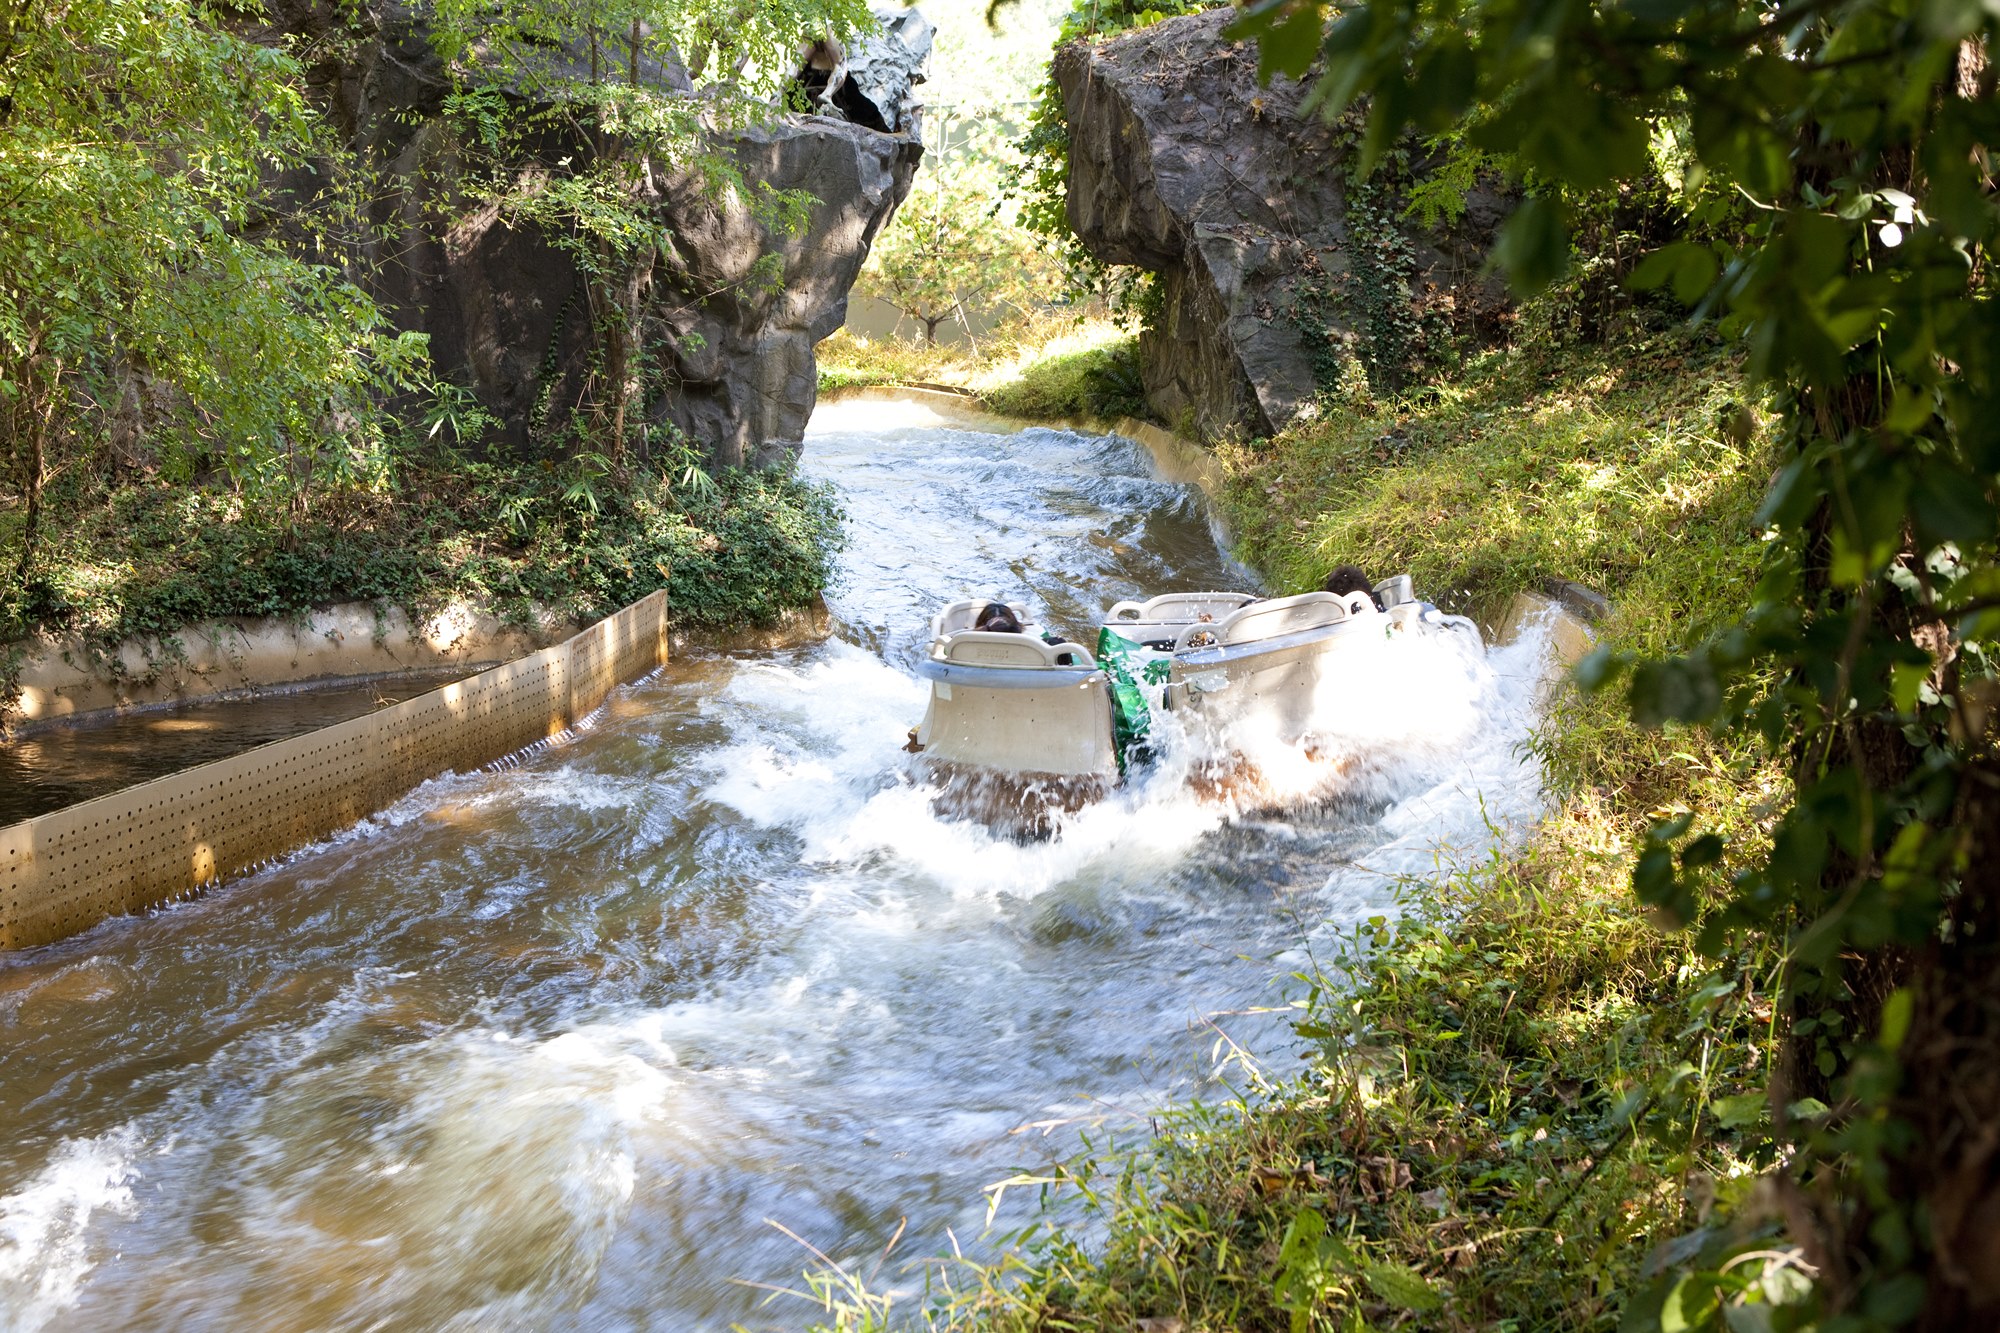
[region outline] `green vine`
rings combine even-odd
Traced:
[[[1435,177],[1412,139],[1387,151],[1371,172],[1359,170],[1361,121],[1351,114],[1339,121],[1336,142],[1344,152],[1347,238],[1345,271],[1328,274],[1311,252],[1302,260],[1287,313],[1310,349],[1316,386],[1323,398],[1337,398],[1347,392],[1358,360],[1370,391],[1381,397],[1397,394],[1449,363],[1457,344],[1448,302],[1435,297],[1434,287],[1423,280],[1416,243],[1404,222],[1420,206],[1441,217],[1452,206],[1439,197],[1458,189],[1457,211],[1462,212],[1465,186]]]
[[[1103,298],[1117,316],[1137,318],[1150,324],[1160,311],[1162,299],[1153,273],[1104,263],[1090,253],[1071,229],[1067,212],[1070,136],[1062,92],[1051,70],[1037,94],[1026,132],[1016,145],[1025,160],[1020,190],[1022,226],[1050,242],[1063,273],[1066,294],[1073,299]],[[1213,7],[1205,0],[1079,0],[1061,23],[1055,45],[1058,50],[1072,42],[1143,29],[1164,20]]]

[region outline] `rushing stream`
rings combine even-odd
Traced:
[[[874,1254],[908,1221],[899,1256],[978,1247],[990,1182],[1071,1154],[1089,1124],[1138,1133],[1149,1108],[1209,1091],[1217,1033],[1285,1058],[1278,983],[1310,930],[1384,909],[1395,877],[1478,851],[1539,810],[1537,773],[1520,755],[1534,690],[1536,644],[1497,651],[1483,664],[1429,640],[1366,668],[1325,706],[1355,739],[1340,781],[1302,765],[1283,811],[1240,812],[1196,798],[1171,762],[1035,843],[936,816],[904,739],[926,697],[911,673],[932,608],[967,589],[1030,601],[1048,623],[1081,632],[1117,597],[1249,582],[1218,548],[1196,491],[1158,480],[1142,448],[1052,429],[989,434],[902,404],[848,403],[816,417],[803,466],[843,489],[853,529],[832,639],[809,649],[687,659],[615,695],[592,726],[510,768],[434,780],[367,824],[203,899],[0,961],[0,1329],[801,1328],[811,1309],[748,1284],[794,1284],[811,1257],[785,1230],[840,1259]],[[1003,1200],[1000,1226],[1027,1220],[1031,1191]]]

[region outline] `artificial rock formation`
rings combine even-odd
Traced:
[[[1207,439],[1275,433],[1293,421],[1319,391],[1314,362],[1326,358],[1312,340],[1346,333],[1337,310],[1330,323],[1300,316],[1311,303],[1304,284],[1335,288],[1352,267],[1345,149],[1331,125],[1299,112],[1307,87],[1280,79],[1260,87],[1255,49],[1221,37],[1234,12],[1227,8],[1170,20],[1104,42],[1072,44],[1058,52],[1054,67],[1070,128],[1069,218],[1078,236],[1100,260],[1154,270],[1164,283],[1164,311],[1142,337],[1141,356],[1149,401],[1165,420]],[[1445,237],[1409,232],[1417,258],[1412,300],[1447,299],[1473,324],[1506,302],[1503,290],[1480,276],[1486,248],[1508,205],[1500,195],[1475,190],[1462,221]]]
[[[817,392],[813,346],[845,321],[847,295],[874,237],[906,193],[923,149],[913,120],[881,130],[829,116],[786,115],[715,136],[752,184],[805,192],[815,199],[805,226],[792,235],[774,234],[737,193],[715,194],[691,173],[649,162],[636,188],[639,202],[663,222],[672,242],[629,272],[626,305],[638,314],[629,342],[652,368],[643,421],[680,430],[716,465],[762,465],[795,453]],[[330,56],[311,71],[312,80],[349,147],[393,186],[371,202],[362,269],[375,296],[399,327],[429,334],[432,359],[443,377],[466,388],[501,422],[498,445],[518,450],[536,424],[556,423],[588,402],[593,357],[603,355],[591,283],[565,248],[537,229],[513,226],[493,208],[468,208],[453,185],[464,165],[460,144],[443,110],[453,86],[416,8],[391,0],[351,7],[328,0],[276,0],[274,26]],[[550,136],[519,167],[523,173],[556,174],[590,154],[589,144]],[[665,90],[687,92],[688,76],[677,67],[640,64],[636,77]],[[893,89],[876,88],[877,97],[900,108]]]
[[[921,107],[914,89],[926,80],[925,69],[935,36],[934,26],[915,8],[874,12],[880,32],[857,39],[844,51],[831,42],[814,43],[798,78],[811,95],[811,105],[832,116],[887,132],[903,132],[914,126]],[[822,51],[838,58],[821,73],[815,55]]]

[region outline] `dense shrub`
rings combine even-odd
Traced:
[[[685,624],[769,623],[785,608],[807,604],[830,580],[842,538],[841,513],[830,489],[781,472],[725,472],[708,485],[676,487],[675,478],[643,469],[620,482],[534,465],[466,464],[452,473],[414,474],[402,494],[354,493],[330,498],[306,520],[248,504],[227,492],[152,484],[131,485],[82,510],[51,537],[50,571],[0,606],[0,637],[16,641],[39,629],[74,632],[100,647],[134,635],[170,636],[192,623],[224,616],[291,616],[339,602],[373,600],[422,612],[461,597],[522,623],[549,611],[580,622],[600,616],[666,585],[676,621]]]

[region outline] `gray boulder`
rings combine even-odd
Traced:
[[[1351,332],[1338,314],[1320,308],[1303,320],[1298,312],[1349,272],[1355,238],[1349,230],[1346,148],[1322,118],[1299,114],[1306,88],[1285,80],[1259,86],[1255,50],[1220,36],[1235,11],[1227,9],[1177,18],[1099,44],[1075,43],[1058,52],[1054,66],[1070,129],[1068,212],[1073,229],[1094,255],[1107,262],[1139,266],[1160,274],[1165,310],[1142,337],[1141,354],[1149,402],[1166,421],[1208,439],[1275,434],[1293,421],[1318,393],[1314,361],[1325,362],[1326,344],[1314,345],[1300,325],[1314,324],[1314,338],[1338,339]],[[1505,290],[1479,276],[1491,234],[1509,206],[1504,197],[1477,191],[1462,222],[1442,237],[1405,229],[1416,253],[1416,294],[1443,295],[1474,322],[1505,306]]]
[[[669,357],[677,386],[648,407],[653,419],[682,429],[722,464],[768,465],[794,457],[817,396],[815,345],[845,324],[848,295],[877,233],[907,192],[923,148],[915,136],[887,134],[828,117],[790,116],[770,127],[739,132],[729,140],[732,153],[749,178],[783,189],[803,189],[818,200],[804,229],[789,237],[771,235],[739,200],[715,201],[687,177],[664,182],[656,206],[673,221],[673,242],[651,269],[645,336],[648,347]],[[768,253],[782,263],[775,281],[761,281],[752,268]]]
[[[640,312],[628,342],[654,371],[642,410],[653,448],[666,426],[684,431],[713,464],[759,466],[795,454],[817,393],[813,345],[843,325],[849,290],[877,233],[906,193],[923,149],[914,131],[889,133],[830,116],[774,115],[767,124],[715,135],[751,184],[807,192],[815,201],[802,231],[774,234],[736,193],[714,191],[670,162],[647,162],[634,189],[639,202],[663,223],[670,243],[629,272],[626,304]],[[452,86],[417,10],[391,0],[351,8],[334,0],[277,0],[271,17],[277,32],[308,38],[302,49],[331,52],[309,75],[349,148],[384,179],[367,206],[369,226],[356,238],[357,268],[398,327],[428,333],[433,361],[444,377],[468,389],[501,422],[497,447],[519,450],[535,435],[556,439],[567,416],[590,409],[601,351],[592,288],[567,245],[537,228],[513,226],[492,208],[470,207],[456,187],[467,162],[443,107]],[[518,170],[547,176],[590,160],[591,143],[551,132],[527,151]],[[686,93],[687,73],[676,66],[646,63],[636,77],[663,90]]]

